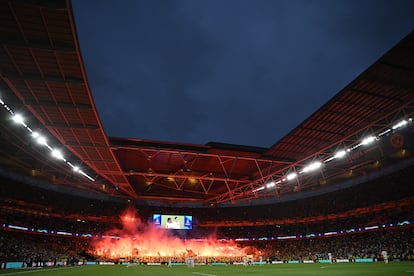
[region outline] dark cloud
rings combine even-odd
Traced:
[[[73,5],[78,34],[89,81],[101,120],[108,136],[127,137],[202,144],[212,141],[268,147],[285,135],[325,103],[407,34],[414,29],[414,1],[330,1],[326,0],[312,1],[211,0],[206,1],[89,1],[74,0]]]

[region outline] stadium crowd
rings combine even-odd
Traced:
[[[240,248],[255,248],[260,255],[256,253],[255,262],[261,256],[263,260],[268,262],[276,260],[288,261],[293,260],[316,260],[327,259],[330,252],[335,259],[342,259],[353,260],[359,258],[372,258],[376,260],[381,260],[381,251],[386,250],[389,254],[390,260],[414,260],[414,227],[384,231],[373,231],[360,234],[350,234],[324,238],[310,238],[290,240],[256,241],[245,241],[237,243]],[[90,238],[53,236],[24,233],[12,231],[1,231],[0,242],[0,259],[2,263],[13,261],[25,262],[27,266],[42,266],[48,263],[76,264],[88,261],[121,261],[94,255],[90,245]],[[136,255],[125,256],[122,260],[144,263],[154,262],[165,263],[172,257],[172,262],[184,262],[186,256],[148,256]],[[195,256],[195,262],[241,262],[241,256],[234,257],[224,256],[213,257],[209,256]]]
[[[70,264],[70,262],[88,257],[85,250],[88,246],[88,240],[80,238],[63,237],[57,236],[34,234],[26,233],[15,231],[0,231],[0,248],[3,248],[0,252],[0,259],[1,263],[10,262],[24,262],[27,267],[36,266],[46,266],[47,261],[55,264],[58,262],[62,262],[66,264]]]
[[[255,243],[263,252],[267,252],[269,258],[284,260],[310,260],[327,259],[330,252],[335,259],[373,258],[379,260],[381,259],[380,253],[384,250],[388,252],[391,259],[397,260],[414,260],[414,250],[412,246],[414,243],[414,228],[407,228],[402,230],[376,231],[359,234],[350,234],[327,238],[310,238],[298,240],[278,241],[267,243]]]
[[[392,259],[413,260],[414,231],[411,227],[414,219],[414,187],[411,183],[414,172],[410,167],[389,175],[341,190],[302,199],[265,205],[217,208],[183,208],[156,206],[142,206],[122,201],[108,201],[60,193],[18,183],[11,183],[2,186],[0,222],[3,226],[0,232],[0,262],[20,261],[30,265],[48,262],[73,263],[77,260],[99,260],[103,256],[96,256],[90,244],[91,237],[59,236],[50,233],[46,234],[39,230],[47,229],[72,233],[81,233],[102,234],[111,229],[118,229],[122,227],[119,216],[126,207],[134,207],[142,221],[149,223],[153,213],[170,213],[193,215],[193,230],[180,230],[183,238],[200,238],[213,235],[219,239],[230,239],[249,238],[238,243],[242,247],[249,246],[257,248],[264,260],[314,260],[325,258],[330,253],[337,259],[372,258],[379,259],[381,250],[386,250]],[[285,240],[259,239],[265,238],[335,231],[382,224],[391,224],[399,227],[389,227],[380,231],[367,231],[327,237],[312,237]],[[144,262],[149,260],[163,262],[162,256],[134,256],[128,256]],[[26,227],[37,231],[22,232],[5,226],[10,224]],[[234,262],[224,257],[218,257],[213,261]],[[207,256],[201,256],[196,261],[206,260]],[[403,226],[398,223],[407,221]],[[2,182],[11,181],[2,178]]]

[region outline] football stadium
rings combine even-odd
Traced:
[[[106,134],[94,101],[81,54],[71,1],[22,1],[0,1],[0,29],[2,46],[0,50],[0,228],[0,275],[31,273],[35,275],[199,275],[211,276],[228,275],[409,275],[414,273],[414,32],[407,34],[382,56],[307,118],[269,148],[214,142],[194,144],[116,137],[110,137]]]

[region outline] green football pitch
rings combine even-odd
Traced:
[[[32,269],[18,270],[14,269],[0,270],[0,276],[11,275],[24,275],[22,274],[37,276],[49,275],[64,276],[84,276],[123,275],[121,276],[137,275],[144,276],[163,275],[176,276],[174,275],[203,276],[231,276],[250,275],[271,276],[318,275],[327,275],[331,276],[342,275],[346,276],[359,275],[369,276],[370,275],[377,275],[398,276],[396,275],[414,276],[414,262],[398,262],[386,264],[381,263],[345,263],[323,264],[288,264],[266,265],[260,265],[244,267],[240,265],[218,266],[197,266],[193,268],[188,268],[184,266],[175,266],[171,267],[163,266],[144,266],[146,265],[128,267],[121,265],[104,265],[54,268],[40,269]]]

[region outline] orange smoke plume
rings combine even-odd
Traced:
[[[122,229],[114,229],[106,233],[103,238],[94,238],[92,241],[92,246],[96,255],[104,257],[115,258],[141,256],[163,256],[178,257],[188,256],[192,257],[197,256],[207,256],[211,257],[218,256],[226,256],[230,257],[243,256],[247,253],[232,241],[219,241],[211,237],[206,237],[201,240],[183,240],[178,237],[172,236],[171,230],[156,228],[151,224],[142,222],[140,218],[136,215],[136,211],[128,208],[120,217],[120,221],[122,225]],[[179,230],[182,231],[193,231],[191,230]],[[120,238],[114,238],[115,235]]]

